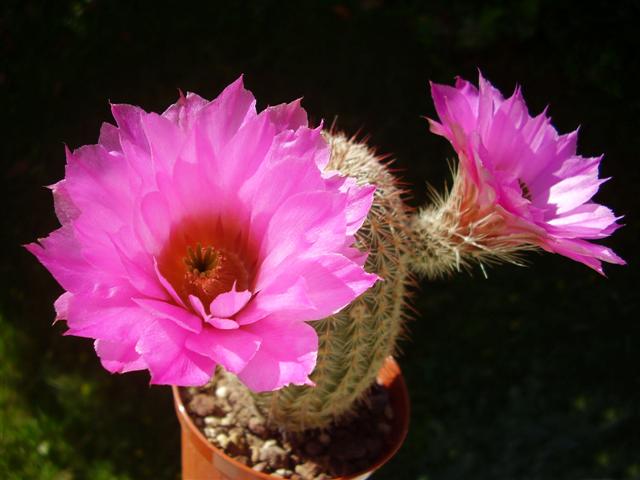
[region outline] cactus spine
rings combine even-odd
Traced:
[[[356,236],[357,248],[369,253],[366,269],[384,278],[338,314],[312,323],[319,336],[319,348],[316,368],[311,376],[316,387],[290,386],[278,391],[257,395],[257,403],[271,422],[288,431],[326,427],[331,421],[349,414],[373,383],[385,358],[395,352],[397,341],[403,330],[407,289],[412,280],[409,270],[409,235],[410,217],[397,181],[371,149],[341,134],[332,132],[324,134],[331,147],[331,159],[327,168],[355,178],[358,182],[375,184],[377,188],[371,210],[365,223]]]

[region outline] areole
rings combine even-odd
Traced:
[[[178,387],[172,386],[175,409],[181,426],[182,476],[183,480],[246,480],[279,478],[264,473],[258,472],[235,460],[209,442],[191,419],[181,399]],[[377,382],[388,389],[391,403],[395,414],[390,435],[389,446],[374,464],[365,471],[357,472],[352,475],[334,478],[337,480],[364,480],[388,461],[398,451],[406,436],[408,429],[410,413],[410,406],[407,388],[398,365],[392,357],[387,357],[378,375]]]

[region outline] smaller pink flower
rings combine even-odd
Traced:
[[[590,200],[606,180],[597,177],[601,157],[585,158],[576,154],[577,131],[564,135],[559,135],[544,112],[535,117],[530,116],[519,88],[507,99],[480,74],[479,89],[465,80],[458,78],[454,86],[431,84],[432,97],[441,123],[430,120],[431,131],[449,140],[460,157],[460,173],[464,178],[465,190],[477,209],[498,211],[504,222],[500,223],[501,234],[581,262],[603,274],[601,261],[617,264],[626,264],[611,249],[589,241],[609,236],[621,226],[611,210]]]

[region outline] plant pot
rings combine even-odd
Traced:
[[[180,396],[178,387],[173,386],[172,390],[176,412],[181,426],[182,462],[182,480],[235,480],[270,479],[279,478],[254,470],[230,457],[208,441],[189,416]],[[409,420],[409,399],[407,389],[399,367],[392,357],[388,357],[381,369],[377,379],[378,383],[388,389],[391,403],[395,413],[392,425],[389,446],[367,470],[355,473],[349,476],[338,477],[334,480],[344,480],[351,479],[364,480],[383,465],[398,451],[406,436]]]

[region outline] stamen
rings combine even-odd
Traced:
[[[531,193],[527,185],[522,179],[518,178],[518,181],[523,197],[529,201],[532,201],[532,198]]]
[[[195,274],[199,273],[204,274],[210,270],[215,269],[219,259],[216,251],[210,246],[205,249],[204,250],[199,242],[194,250],[191,246],[187,247],[187,255],[184,259],[185,265]]]

